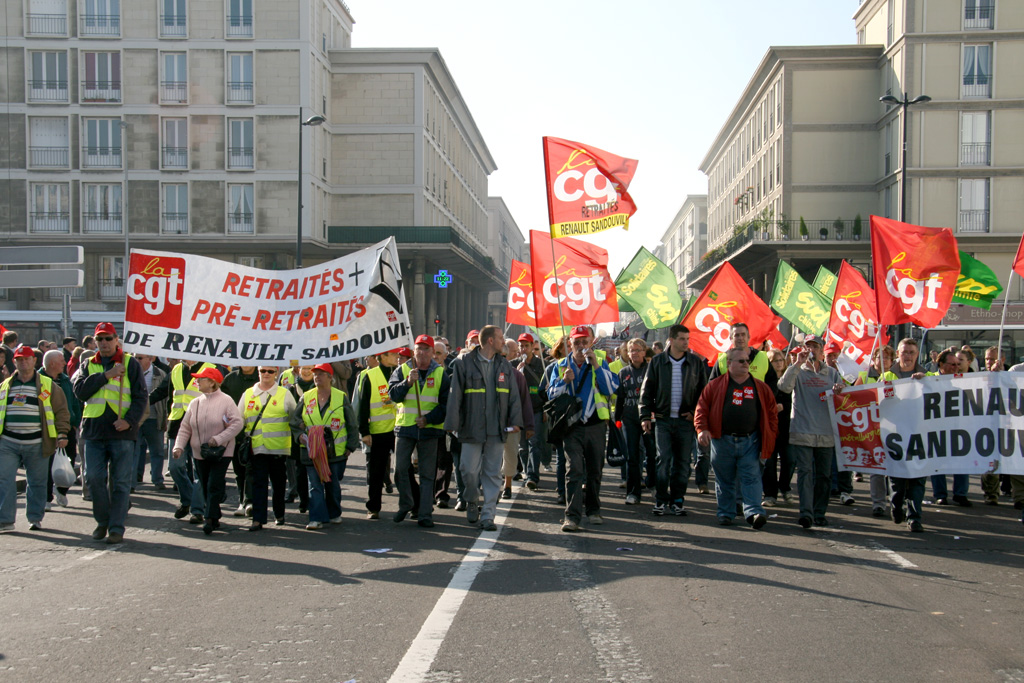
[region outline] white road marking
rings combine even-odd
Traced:
[[[902,568],[907,569],[914,568],[918,568],[918,566],[897,553],[883,546],[876,542],[872,541],[868,543],[872,549],[881,554]]]
[[[449,584],[440,597],[404,656],[390,678],[388,683],[418,683],[426,680],[431,666],[455,618],[473,583],[489,556],[503,528],[511,506],[522,487],[514,489],[513,498],[508,501],[499,500],[495,521],[499,530],[492,532],[481,532],[475,543],[463,558]]]

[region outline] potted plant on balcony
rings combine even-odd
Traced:
[[[835,231],[837,240],[842,240],[843,238],[844,223],[841,217],[837,217],[837,219],[833,223],[833,227]]]
[[[776,223],[779,236],[782,240],[789,240],[790,236],[790,224],[785,215],[785,214],[780,213]]]
[[[828,237],[828,228],[823,225],[819,228],[819,234],[820,240],[825,241]]]
[[[859,213],[855,217],[852,229],[852,236],[855,241],[859,241],[861,237],[862,231],[862,219]]]
[[[803,241],[807,241],[809,238],[809,232],[807,226],[803,217],[801,215],[799,222],[799,230],[801,237]]]

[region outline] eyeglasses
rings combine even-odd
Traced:
[[[111,336],[98,336],[94,338],[98,342],[108,342],[113,341],[115,337]]]
[[[750,363],[749,359],[734,359],[730,362],[733,362],[741,364],[749,365]]]
[[[276,374],[278,370],[270,369],[260,369],[259,372],[261,374]]]

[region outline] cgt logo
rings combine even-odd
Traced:
[[[577,149],[570,154],[569,159],[559,172],[553,184],[553,193],[559,201],[570,203],[577,201],[585,195],[589,198],[588,203],[595,201],[602,203],[611,203],[617,201],[619,195],[615,183],[605,176],[596,166],[595,162],[587,156],[583,150]],[[585,173],[578,169],[582,167],[589,167]]]
[[[708,333],[708,342],[718,351],[724,353],[733,345],[730,336],[731,327],[730,323],[732,316],[726,315],[724,321],[718,308],[725,307],[731,308],[735,302],[729,302],[725,304],[716,304],[701,309],[696,315],[694,320],[698,329],[702,332]]]
[[[126,321],[175,329],[179,327],[181,322],[185,269],[185,259],[178,257],[156,256],[132,253],[130,264],[130,274],[127,284]]]

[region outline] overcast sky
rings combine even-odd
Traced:
[[[616,276],[642,244],[653,250],[688,194],[705,194],[708,182],[697,168],[768,48],[773,45],[845,44],[856,42],[852,17],[860,3],[856,0],[702,0],[610,2],[605,0],[497,2],[486,0],[347,0],[355,20],[353,47],[438,47],[499,169],[489,177],[489,196],[502,196],[523,233],[548,229],[541,138],[545,135],[567,138],[640,161],[630,191],[638,207],[628,233],[616,228],[591,239],[610,251],[612,276]]]

